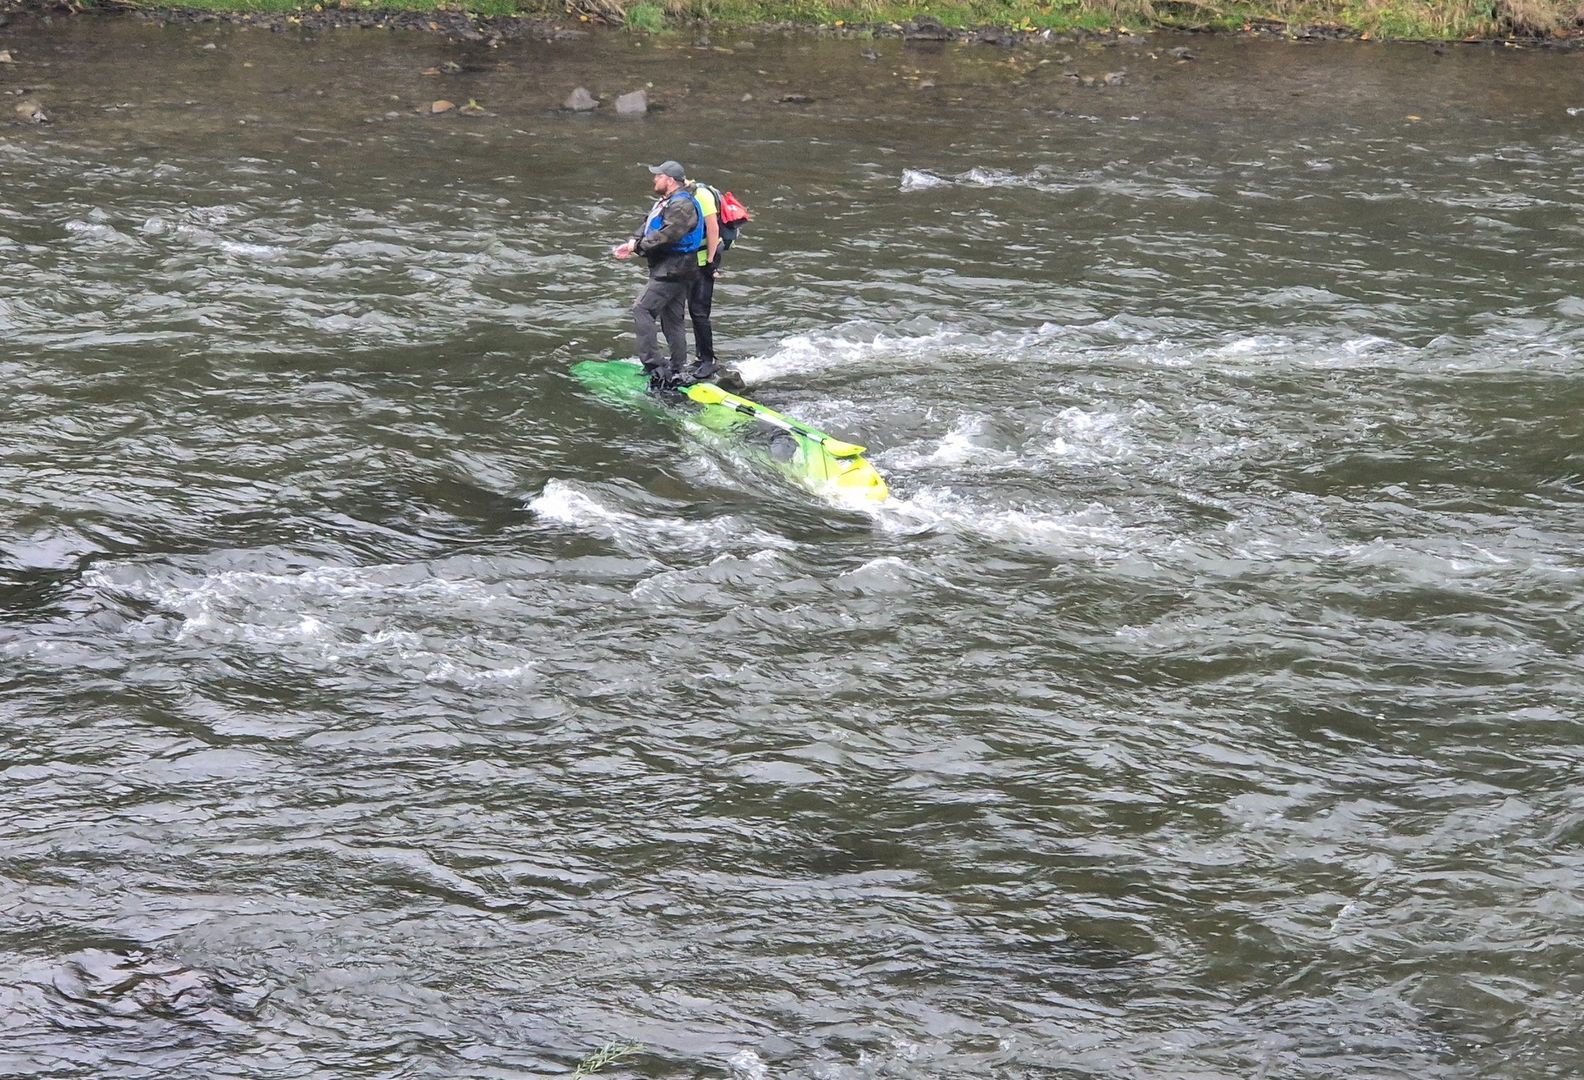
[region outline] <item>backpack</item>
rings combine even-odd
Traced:
[[[751,219],[751,214],[743,204],[729,191],[723,193],[713,187],[709,188],[716,200],[721,251],[727,250],[739,236],[743,225]]]

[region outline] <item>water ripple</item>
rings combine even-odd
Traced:
[[[0,539],[0,838],[5,1075],[538,1076],[563,1074],[610,1037],[642,1043],[633,1074],[824,1080],[1056,1076],[1457,1078],[1571,1075],[1578,1058],[1584,567],[1578,553],[1583,334],[1572,78],[1559,55],[1196,41],[1191,65],[1135,40],[1028,55],[875,42],[885,63],[857,63],[842,40],[510,42],[444,77],[488,115],[429,117],[434,42],[120,23],[21,28],[21,55],[48,68],[60,123],[0,144],[12,204],[0,208],[7,412]],[[684,146],[756,210],[720,284],[716,332],[759,398],[869,446],[896,497],[870,515],[825,506],[660,419],[596,401],[565,373],[573,360],[630,352],[628,309],[641,281],[605,256],[646,202],[634,143]],[[635,124],[556,111],[571,85],[606,95],[652,79],[660,109]],[[712,77],[674,96],[676,56],[707,63]],[[1092,89],[1081,78],[1127,67],[1125,84]]]

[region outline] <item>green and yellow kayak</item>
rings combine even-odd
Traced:
[[[880,503],[888,497],[887,483],[863,456],[866,447],[843,441],[710,383],[698,383],[678,390],[675,394],[655,395],[649,392],[647,377],[636,361],[583,361],[572,366],[572,374],[603,399],[644,405],[669,415],[677,415],[695,433],[731,439],[799,485],[824,498],[843,503]]]

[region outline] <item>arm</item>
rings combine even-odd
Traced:
[[[612,256],[619,260],[628,260],[636,253],[639,242],[642,238],[648,221],[647,216],[630,235],[627,240],[613,248],[611,252]]]
[[[706,215],[705,220],[705,231],[707,262],[712,264],[716,258],[720,237],[718,212]]]

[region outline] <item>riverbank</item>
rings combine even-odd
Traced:
[[[1255,34],[1302,38],[1493,43],[1515,46],[1570,44],[1584,36],[1584,9],[1574,0],[1516,0],[1431,2],[1398,0],[1361,4],[1345,0],[1259,0],[1255,2],[1192,0],[937,0],[923,5],[874,0],[418,0],[341,0],[334,4],[281,0],[58,0],[12,0],[0,3],[0,12],[58,14],[90,11],[133,13],[169,21],[210,20],[319,27],[354,26],[421,30],[484,40],[563,32],[580,24],[614,25],[645,34],[711,27],[750,27],[854,36],[899,36],[914,40],[979,40],[1003,46],[1067,36],[1140,33],[1158,30]]]

